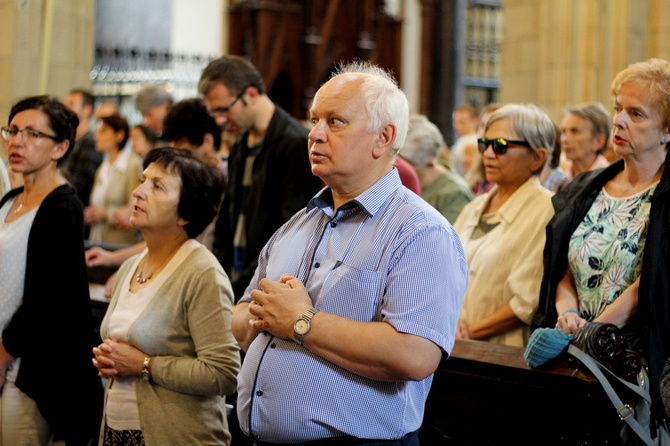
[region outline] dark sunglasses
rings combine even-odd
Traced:
[[[497,155],[502,155],[506,153],[511,144],[522,146],[526,147],[531,148],[531,146],[527,141],[509,140],[502,138],[489,139],[485,138],[480,138],[477,140],[478,144],[478,149],[480,153],[485,152],[488,147],[492,145],[493,152]]]

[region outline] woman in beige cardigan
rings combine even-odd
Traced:
[[[457,338],[484,340],[492,343],[520,347],[525,345],[530,332],[529,325],[537,307],[542,273],[542,254],[545,241],[545,226],[553,215],[552,193],[541,185],[539,175],[552,152],[556,137],[554,124],[549,116],[533,104],[508,104],[497,109],[486,122],[484,137],[477,140],[486,171],[486,179],[495,185],[490,191],[477,197],[463,208],[454,225],[461,239],[468,263],[469,279],[458,324]]]
[[[105,394],[104,417],[100,440],[100,446],[118,446],[132,444],[151,446],[230,445],[231,437],[227,427],[225,396],[234,393],[240,364],[239,347],[230,330],[233,300],[231,284],[220,264],[210,251],[194,239],[215,216],[223,191],[222,173],[188,149],[159,148],[147,153],[141,185],[135,189],[130,223],[142,232],[148,248],[124,262],[119,270],[111,301],[101,326],[102,343],[93,349],[95,364],[101,377],[108,378]]]
[[[122,225],[117,224],[116,214],[130,204],[132,191],[139,184],[139,180],[142,170],[142,160],[129,147],[125,147],[129,136],[129,127],[125,118],[117,114],[100,118],[99,124],[95,133],[96,149],[104,153],[104,159],[96,173],[95,181],[91,195],[91,203],[85,210],[85,221],[90,227],[89,239],[94,242],[121,244],[133,244],[139,239],[135,229]]]

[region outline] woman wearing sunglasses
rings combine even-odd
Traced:
[[[50,445],[52,436],[63,439],[67,445],[83,445],[97,438],[102,410],[102,383],[90,359],[95,337],[84,252],[84,226],[82,205],[73,187],[60,176],[58,166],[74,144],[78,117],[56,98],[38,95],[20,101],[11,108],[7,125],[0,130],[8,152],[9,164],[15,173],[22,176],[24,185],[9,192],[0,201],[0,438],[4,445]]]
[[[533,324],[539,327],[558,327],[573,334],[588,321],[612,323],[624,329],[630,349],[644,352],[648,362],[653,412],[660,419],[665,417],[660,394],[659,378],[670,352],[670,302],[668,232],[670,226],[668,150],[670,143],[670,62],[658,58],[631,65],[617,74],[611,85],[614,107],[612,138],[615,153],[622,158],[605,168],[580,174],[554,198],[556,214],[547,228],[547,245],[545,249],[545,268],[541,291],[540,306]]]
[[[554,213],[551,202],[552,193],[540,184],[539,175],[554,146],[556,135],[554,122],[535,105],[509,104],[497,109],[486,123],[483,137],[478,140],[478,147],[481,152],[487,181],[496,184],[490,191],[477,197],[464,207],[454,225],[462,241],[468,262],[470,276],[457,329],[457,338],[485,340],[499,344],[523,347],[528,339],[530,322],[537,307],[542,269],[542,252],[545,241],[545,226]]]

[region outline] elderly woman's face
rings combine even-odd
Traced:
[[[574,114],[566,114],[561,123],[561,132],[560,137],[561,145],[561,149],[567,158],[576,163],[587,166],[593,163],[597,155],[597,151],[602,147],[602,143],[598,140],[598,135],[594,135],[594,127],[592,122]]]
[[[500,187],[515,189],[525,183],[542,164],[538,159],[539,154],[532,149],[521,145],[510,144],[505,154],[496,155],[490,144],[482,154],[482,158],[485,169],[487,180],[496,184]],[[505,118],[491,122],[485,133],[484,137],[490,140],[497,138],[521,141],[522,139],[513,129],[509,120]]]
[[[181,179],[176,173],[168,172],[156,163],[151,163],[143,172],[140,185],[133,191],[134,205],[130,220],[132,226],[141,230],[158,231],[165,231],[182,230],[186,222],[178,216],[178,208],[182,184]]]
[[[7,127],[12,131],[17,131],[16,135],[11,135],[4,143],[7,150],[8,161],[13,171],[24,175],[43,171],[51,166],[55,169],[57,160],[64,155],[69,143],[65,141],[58,143],[53,139],[56,135],[50,126],[48,116],[40,110],[30,109],[17,113]]]
[[[613,139],[615,153],[623,157],[633,154],[639,155],[651,151],[665,151],[665,145],[662,141],[664,137],[669,139],[668,129],[663,128],[663,120],[655,102],[646,88],[641,88],[637,85],[623,85],[615,98],[615,113],[613,119]]]
[[[463,147],[463,151],[461,156],[461,160],[464,172],[468,172],[472,170],[474,165],[475,166],[480,163],[481,155],[479,152],[478,146],[475,140],[466,143]]]

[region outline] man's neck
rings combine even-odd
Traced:
[[[354,199],[373,186],[383,177],[393,169],[393,160],[389,163],[381,163],[371,166],[371,169],[375,170],[376,174],[356,179],[356,178],[344,184],[336,185],[329,185],[326,180],[326,184],[330,187],[333,198],[335,211],[344,204]]]
[[[78,140],[90,131],[90,125],[86,122],[82,122],[77,128],[75,138],[75,140]]]
[[[419,180],[421,186],[426,188],[436,181],[436,180],[448,170],[439,163],[430,163],[423,169],[416,169]]]
[[[275,103],[265,95],[259,97],[257,103],[255,104],[256,110],[256,117],[252,126],[249,130],[247,139],[247,143],[249,146],[253,146],[263,139],[266,133],[276,109]]]

